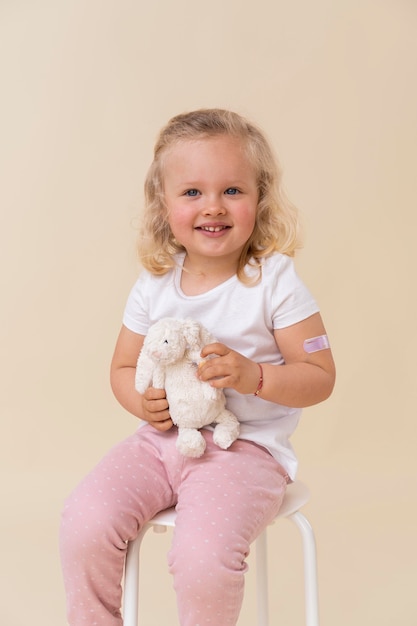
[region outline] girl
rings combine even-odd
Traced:
[[[111,367],[111,385],[118,401],[142,421],[137,432],[113,449],[69,497],[62,519],[61,550],[68,605],[68,619],[71,626],[121,626],[121,585],[127,542],[135,537],[142,525],[159,511],[176,504],[177,521],[168,561],[176,589],[180,626],[231,626],[237,623],[243,596],[245,561],[251,543],[279,511],[287,483],[295,477],[297,462],[288,439],[299,421],[300,408],[325,400],[332,391],[336,372],[317,305],[295,272],[292,257],[297,246],[297,215],[280,193],[279,178],[270,147],[262,133],[252,124],[233,112],[215,109],[197,111],[174,117],[160,133],[145,185],[146,211],[139,253],[144,269],[129,296]],[[185,458],[175,450],[176,430],[172,423],[164,390],[149,388],[142,397],[134,388],[135,365],[149,326],[164,316],[197,319],[220,340],[204,347],[202,357],[213,355],[198,372],[202,380],[225,390],[228,407],[241,421],[241,436],[226,452],[213,444],[211,428],[203,429],[208,448],[201,458]]]

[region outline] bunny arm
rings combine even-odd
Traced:
[[[159,389],[164,389],[165,385],[165,368],[159,364],[157,363],[154,368],[152,383],[153,387]]]
[[[161,366],[157,363],[145,353],[142,351],[139,356],[135,376],[135,387],[138,392],[142,394],[145,393],[146,389],[151,385],[157,388],[164,388],[164,374]]]

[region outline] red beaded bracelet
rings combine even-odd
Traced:
[[[256,390],[254,393],[255,396],[258,396],[262,389],[263,385],[263,371],[262,367],[260,363],[258,363],[258,364],[260,371],[260,376],[258,385]]]

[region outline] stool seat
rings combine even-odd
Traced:
[[[275,524],[280,518],[285,518],[295,523],[301,534],[303,543],[306,626],[319,626],[318,603],[317,565],[315,539],[312,527],[300,510],[309,500],[310,492],[307,486],[299,480],[288,485],[284,499],[279,512],[270,525]],[[167,528],[175,526],[176,516],[175,506],[156,514],[141,530],[137,538],[128,545],[126,560],[124,586],[124,606],[123,610],[124,626],[138,626],[139,589],[139,559],[141,542],[147,531],[151,528],[156,532],[165,532]],[[267,528],[255,539],[256,552],[256,567],[258,614],[257,626],[269,626],[268,607],[267,533]]]

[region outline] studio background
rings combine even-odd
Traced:
[[[250,117],[266,131],[283,167],[286,192],[301,210],[306,243],[297,260],[297,269],[320,303],[338,367],[338,381],[332,398],[306,411],[293,441],[300,459],[299,477],[309,484],[313,496],[305,511],[318,536],[321,626],[415,626],[417,618],[415,576],[417,561],[416,516],[416,276],[417,4],[411,0],[319,0],[238,2],[229,0],[144,2],[131,0],[0,0],[0,262],[1,282],[0,359],[1,598],[2,623],[12,626],[65,625],[65,609],[57,547],[59,517],[65,496],[110,447],[135,429],[137,421],[118,406],[109,389],[109,366],[127,295],[138,273],[135,245],[143,182],[158,130],[174,114],[199,107],[228,107]],[[270,533],[271,624],[303,625],[301,549],[296,529],[284,521]],[[144,545],[143,620],[148,626],[177,625],[174,596],[164,557],[171,536],[148,536]],[[240,626],[255,623],[254,580],[250,570]]]

